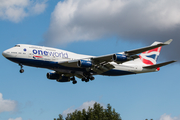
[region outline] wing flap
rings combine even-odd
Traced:
[[[99,74],[103,73],[104,72],[108,71],[114,68],[115,68],[112,64],[108,63],[103,63],[105,64],[96,65],[92,68],[94,72],[98,73]]]
[[[63,66],[70,67],[78,67],[77,64],[78,60],[70,60],[68,61],[58,62],[58,64]]]

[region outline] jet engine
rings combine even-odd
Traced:
[[[114,54],[112,57],[113,61],[118,62],[123,62],[128,60],[128,57],[126,55],[122,54]]]
[[[57,82],[69,82],[70,80],[70,78],[65,76],[62,76],[61,79],[56,79]]]
[[[52,80],[56,80],[58,82],[69,82],[70,80],[70,78],[65,76],[63,76],[60,74],[50,72],[48,73],[47,74],[47,78]]]
[[[78,67],[84,67],[85,68],[93,66],[92,65],[91,61],[81,60],[79,60],[77,64]]]
[[[53,80],[59,79],[61,76],[60,74],[50,72],[48,73],[47,74],[47,78]]]

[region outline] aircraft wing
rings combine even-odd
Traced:
[[[57,63],[60,65],[68,67],[79,67],[77,66],[78,60],[70,60],[68,61],[63,61],[61,63],[61,61]]]
[[[153,49],[161,46],[168,45],[172,42],[172,39],[169,40],[163,43],[159,43],[159,44],[145,47],[133,50],[123,52],[126,53],[124,54],[131,55],[137,54]]]
[[[115,62],[120,63],[126,62],[134,59],[139,58],[139,56],[135,54],[138,54],[152,49],[157,48],[161,46],[167,45],[171,43],[172,41],[172,39],[169,40],[163,43],[161,43],[154,45],[141,48],[128,51],[123,52],[116,54],[112,54],[103,56],[95,57],[91,58],[91,59],[94,63],[98,63],[106,61],[106,62],[110,62],[114,61]],[[119,54],[122,54],[126,56],[128,59],[123,61],[117,62],[119,61],[115,61],[113,59],[113,55],[114,57]]]
[[[99,74],[100,74],[104,72],[108,71],[116,67],[114,67],[114,66],[109,63],[105,61],[104,62],[100,61],[99,62],[98,64],[97,60],[94,64],[92,61],[93,65],[89,68],[92,68],[90,69]],[[59,62],[58,63],[58,64],[63,66],[70,67],[78,67],[78,61],[81,61],[79,60],[69,60],[71,61]]]

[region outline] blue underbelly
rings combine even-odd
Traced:
[[[106,72],[102,73],[102,75],[113,76],[117,76],[124,75],[137,74],[133,72],[119,70],[113,69],[112,69]]]
[[[63,66],[58,64],[58,62],[50,61],[39,60],[31,59],[17,58],[6,58],[9,59],[9,60],[14,62],[16,63],[20,63],[24,65],[35,67],[45,68],[50,69],[61,69],[70,70],[79,71],[83,71],[86,69],[82,68],[75,68]]]
[[[58,64],[58,62],[50,61],[39,60],[33,59],[16,58],[6,58],[9,59],[9,60],[14,62],[16,63],[20,63],[24,65],[36,67],[51,69],[61,69],[73,71],[81,71],[86,72],[86,69],[84,68],[79,68],[69,67],[63,66]],[[126,75],[133,74],[137,74],[133,72],[119,70],[113,69],[112,69],[108,71],[101,74],[101,75],[114,76]],[[95,72],[94,74],[96,74]]]

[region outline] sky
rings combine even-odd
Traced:
[[[0,0],[0,38],[1,44],[0,50],[1,52],[17,44],[29,44],[53,47],[77,53],[98,56],[120,52],[134,49],[150,45],[155,41],[159,41],[164,42],[170,39],[174,39],[171,44],[162,48],[158,63],[164,62],[170,60],[180,60],[179,52],[180,50],[179,44],[180,32],[180,0],[147,0],[149,1],[140,0],[60,0]],[[123,76],[112,77],[95,75],[95,80],[87,83],[77,79],[78,83],[74,86],[71,82],[67,83],[60,83],[46,78],[46,73],[52,70],[24,66],[25,73],[19,73],[19,65],[8,60],[1,55],[0,58],[1,73],[0,86],[0,120],[52,120],[58,117],[58,114],[63,114],[65,117],[67,113],[73,112],[76,109],[80,110],[84,108],[86,109],[91,106],[96,102],[100,103],[105,108],[108,103],[119,113],[123,120],[143,120],[147,119],[160,120],[180,120],[180,97],[179,93],[180,89],[179,85],[180,83],[179,70],[180,66],[179,61],[170,65],[162,67],[160,71],[151,73]]]

